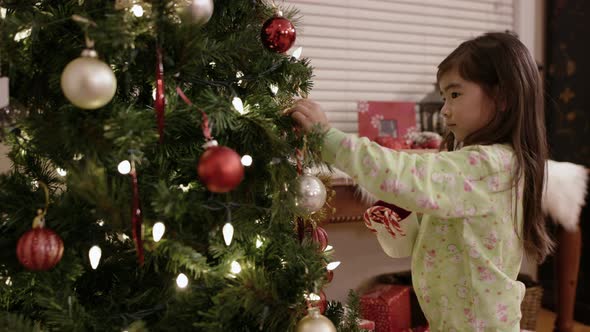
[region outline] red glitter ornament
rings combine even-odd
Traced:
[[[270,50],[279,53],[283,53],[290,49],[294,43],[296,38],[296,31],[294,26],[288,19],[284,18],[280,12],[273,17],[267,20],[263,25],[261,32],[261,39],[264,46]]]

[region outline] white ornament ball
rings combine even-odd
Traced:
[[[337,332],[336,328],[332,322],[326,317],[320,314],[320,312],[318,308],[315,307],[308,309],[308,314],[299,321],[295,329],[296,332]]]
[[[69,101],[74,105],[83,109],[96,109],[101,107],[110,102],[116,92],[117,84],[116,78],[111,68],[104,62],[93,57],[82,56],[70,62],[65,68],[61,76],[61,87],[64,94]]]
[[[213,0],[190,0],[188,6],[186,10],[190,21],[198,25],[204,25],[209,21],[213,14],[214,5]]]
[[[297,195],[295,199],[295,205],[299,213],[306,214],[311,214],[321,209],[325,205],[327,194],[326,189],[322,181],[318,178],[312,175],[302,175],[297,180]]]

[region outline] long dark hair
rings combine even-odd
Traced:
[[[541,206],[546,166],[548,155],[544,112],[540,79],[536,64],[526,47],[512,33],[487,33],[481,36],[464,42],[439,64],[437,78],[440,82],[441,76],[453,69],[457,70],[463,79],[476,83],[491,97],[496,100],[496,105],[502,109],[495,112],[492,120],[482,129],[466,137],[462,144],[467,145],[477,144],[486,145],[499,143],[512,145],[516,158],[516,168],[513,177],[513,184],[517,189],[520,182],[524,178],[523,207],[523,239],[525,251],[539,262],[543,261],[553,248],[553,242],[547,232]],[[455,139],[452,133],[448,133],[445,138],[441,147],[450,151],[454,149]]]

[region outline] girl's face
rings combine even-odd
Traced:
[[[453,134],[457,142],[462,142],[469,135],[479,130],[489,123],[496,111],[496,102],[484,92],[484,90],[476,83],[464,80],[455,68],[441,75],[439,83],[441,94],[444,100],[444,104],[441,110],[441,113],[445,119],[446,125]]]

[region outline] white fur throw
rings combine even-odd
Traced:
[[[549,160],[546,181],[546,191],[544,192],[542,205],[544,213],[563,226],[566,230],[573,231],[577,230],[582,207],[585,205],[585,200],[587,189],[587,182],[588,172],[585,167],[575,164],[567,162],[558,162]]]
[[[546,190],[544,191],[542,204],[543,212],[556,222],[563,226],[567,231],[576,231],[578,228],[579,218],[586,198],[588,172],[585,167],[575,164],[567,162],[557,162],[549,159],[546,180]],[[376,201],[375,197],[367,191],[359,186],[357,186],[357,190],[363,202],[371,204]],[[349,183],[353,183],[352,179],[346,174],[335,168],[332,178]]]

